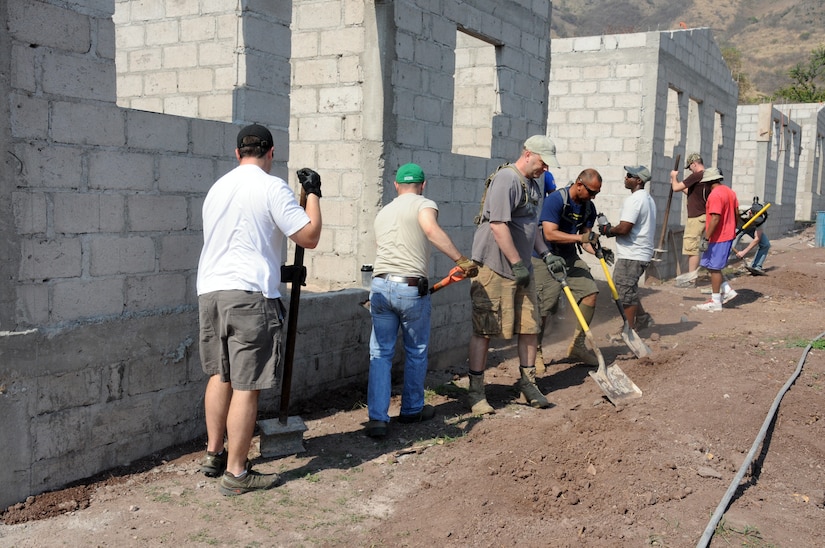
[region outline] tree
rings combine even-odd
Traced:
[[[825,101],[825,46],[820,46],[811,52],[807,64],[799,63],[789,70],[789,77],[794,81],[789,85],[779,89],[776,93],[777,97],[781,97],[795,103],[812,103]]]
[[[726,45],[721,50],[722,56],[731,72],[733,79],[738,83],[738,98],[740,103],[745,102],[753,88],[753,86],[747,73],[743,72],[742,54],[740,50],[731,45]]]

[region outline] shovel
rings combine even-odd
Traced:
[[[668,231],[668,225],[669,215],[671,207],[673,195],[673,189],[671,184],[668,196],[662,224],[662,229],[657,247],[654,251],[654,255],[648,268],[650,276],[660,280],[663,279],[658,268],[658,263],[663,260],[659,255],[668,251],[663,247],[666,235]],[[674,170],[678,170],[681,158],[680,153],[675,158]]]
[[[561,272],[555,272],[548,267],[551,276],[562,285],[562,288],[597,359],[599,364],[597,371],[590,371],[589,375],[593,378],[610,401],[615,405],[642,397],[642,391],[623,372],[615,362],[606,368],[604,359],[570,289],[566,280],[567,269],[563,266]]]
[[[297,331],[298,311],[301,286],[305,284],[306,269],[303,265],[304,248],[296,243],[294,265],[282,268],[283,280],[292,284],[290,298],[284,356],[279,416],[277,420],[271,419],[257,421],[260,431],[260,451],[262,457],[277,457],[304,452],[303,433],[308,429],[299,416],[288,416],[289,401],[290,397],[295,344]],[[303,188],[300,195],[300,206],[306,209],[307,197]]]
[[[463,270],[458,266],[454,266],[450,271],[448,275],[441,280],[437,282],[429,289],[429,293],[431,294],[454,282],[462,281],[466,277]]]
[[[604,272],[613,297],[623,321],[623,326],[621,336],[625,343],[638,358],[645,357],[651,355],[651,350],[631,327],[627,319],[623,306],[620,301],[618,293],[609,271],[607,264],[604,258],[601,243],[597,243],[593,246]]]

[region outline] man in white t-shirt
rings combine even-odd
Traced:
[[[207,430],[207,453],[200,469],[209,477],[221,476],[220,491],[228,496],[277,486],[278,474],[259,474],[248,466],[247,458],[254,430],[260,391],[276,386],[275,374],[281,355],[281,335],[284,322],[284,311],[279,292],[282,248],[286,237],[304,248],[316,248],[321,234],[320,175],[309,169],[298,170],[298,178],[307,195],[306,208],[302,208],[286,181],[269,174],[273,161],[273,141],[271,133],[261,125],[245,126],[238,134],[235,154],[240,164],[216,182],[208,192],[202,208],[204,241],[197,272],[200,330],[200,354],[203,370],[209,377],[205,393],[205,415]]]
[[[655,203],[644,187],[651,178],[650,172],[646,166],[625,166],[626,174],[624,182],[625,188],[631,191],[631,195],[623,202],[619,224],[614,227],[609,224],[600,227],[601,235],[608,237],[616,237],[616,262],[613,275],[614,281],[629,324],[632,329],[644,329],[652,326],[654,322],[649,314],[644,311],[638,293],[638,281],[646,269],[654,254],[654,239],[656,223],[656,214]]]

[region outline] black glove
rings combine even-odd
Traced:
[[[708,249],[709,242],[707,238],[703,235],[701,239],[699,247],[699,251],[703,253]]]
[[[319,174],[310,168],[304,168],[297,171],[298,179],[304,190],[308,194],[314,194],[321,198],[321,179]]]
[[[581,234],[581,244],[588,244],[595,245],[598,241],[599,236],[596,232],[592,231],[585,233]]]
[[[564,259],[549,252],[542,256],[542,258],[545,263],[550,271],[557,273],[562,272],[566,264]]]
[[[599,230],[601,235],[606,237],[609,238],[616,236],[615,235],[611,233],[612,225],[609,223],[603,225],[599,225]]]
[[[612,266],[614,264],[615,260],[615,256],[613,251],[609,249],[604,249],[603,247],[602,252],[602,254],[605,261],[608,266]]]
[[[523,261],[519,261],[511,265],[512,270],[515,278],[516,284],[521,287],[527,287],[530,282],[530,274],[529,270],[525,265]]]

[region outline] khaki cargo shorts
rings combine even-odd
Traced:
[[[535,284],[532,275],[528,287],[518,287],[514,281],[499,275],[487,267],[482,265],[477,276],[471,279],[471,289],[473,334],[481,337],[511,339],[514,334],[539,334],[539,320]]]
[[[683,241],[682,254],[688,256],[693,256],[700,255],[699,250],[699,246],[706,222],[706,214],[700,215],[702,216],[687,219],[683,236]]]

